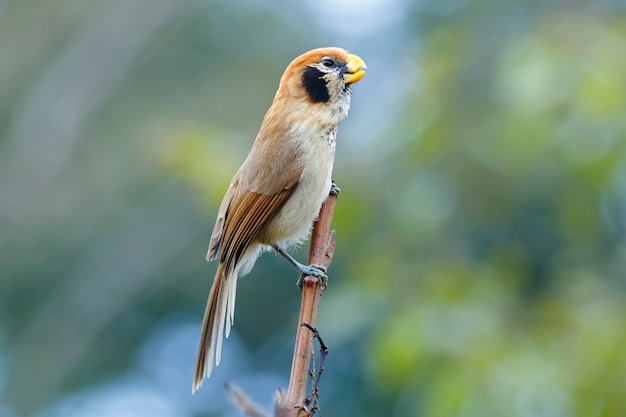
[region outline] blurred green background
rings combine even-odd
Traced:
[[[276,388],[287,386],[299,301],[295,273],[283,259],[265,254],[239,286],[234,332],[226,342],[222,363],[199,393],[191,397],[192,374],[202,315],[216,265],[203,261],[217,208],[229,182],[248,151],[286,65],[298,54],[318,46],[339,45],[364,58],[369,72],[354,90],[352,113],[339,130],[335,179],[342,190],[334,219],[339,241],[317,324],[331,349],[320,389],[324,416],[626,417],[626,5],[622,2],[475,0],[449,1],[370,0],[362,1],[54,0],[0,0],[0,417],[155,416],[239,416],[222,391],[225,381],[236,384],[269,410]],[[305,260],[305,246],[295,256]]]

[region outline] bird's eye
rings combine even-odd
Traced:
[[[325,67],[327,68],[331,68],[335,66],[336,66],[336,61],[331,58],[326,57],[328,58],[323,58],[320,63]]]

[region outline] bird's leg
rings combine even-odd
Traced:
[[[296,260],[282,248],[277,245],[272,245],[275,251],[281,255],[295,267],[301,274],[297,282],[297,286],[301,289],[303,284],[304,277],[309,276],[315,276],[321,280],[322,288],[325,288],[328,278],[326,274],[327,271],[325,267],[316,264],[306,265],[300,263]]]
[[[336,196],[340,193],[341,189],[338,187],[334,181],[332,181],[330,191],[330,195]]]

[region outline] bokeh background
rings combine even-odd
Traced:
[[[339,130],[335,179],[342,190],[334,220],[338,243],[327,292],[323,296],[318,326],[331,350],[320,389],[324,416],[626,417],[626,5],[621,1],[407,0],[332,1],[88,0],[0,0],[0,417],[157,416],[239,416],[224,394],[223,383],[233,382],[269,410],[277,387],[287,387],[299,302],[295,271],[276,255],[265,255],[240,283],[234,332],[225,344],[223,362],[199,393],[191,397],[192,373],[203,310],[216,266],[203,260],[217,208],[230,179],[246,155],[287,63],[294,57],[313,47],[338,45],[360,55],[368,64],[368,74],[354,89],[352,113]],[[306,258],[305,246],[295,256]]]

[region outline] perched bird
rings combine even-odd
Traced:
[[[237,281],[238,277],[249,273],[260,253],[272,249],[283,255],[303,274],[325,277],[323,268],[315,265],[303,265],[294,260],[285,250],[307,238],[312,224],[331,189],[337,127],[348,114],[351,100],[351,86],[364,76],[366,66],[362,59],[340,48],[329,47],[311,50],[294,59],[285,70],[272,104],[264,118],[259,132],[249,154],[235,175],[221,203],[207,253],[207,260],[220,260],[209,296],[205,312],[199,346],[192,392],[200,387],[204,378],[211,375],[214,360],[219,365],[224,332],[228,336],[233,322]]]

